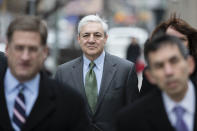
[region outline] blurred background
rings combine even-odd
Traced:
[[[196,16],[197,8],[197,0],[0,0],[0,50],[4,51],[6,40],[6,30],[11,20],[15,17],[19,15],[25,14],[32,15],[36,15],[42,18],[47,21],[49,33],[48,40],[48,45],[50,49],[50,53],[48,58],[45,64],[46,68],[54,75],[56,68],[58,65],[75,58],[81,55],[81,51],[77,42],[77,34],[76,29],[78,21],[84,16],[90,14],[97,14],[106,19],[109,25],[109,38],[106,45],[106,50],[113,54],[121,57],[126,59],[129,46],[131,42],[131,38],[135,38],[142,52],[144,43],[148,37],[150,33],[161,21],[169,18],[171,14],[176,12],[176,14],[185,20],[194,27],[197,28],[197,14]],[[138,71],[141,72],[144,66],[143,55],[140,53],[139,58],[140,63]]]

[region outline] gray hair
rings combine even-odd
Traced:
[[[106,35],[108,30],[108,24],[107,26],[106,20],[105,20],[101,18],[97,15],[88,15],[84,17],[79,21],[78,28],[78,36],[80,34],[81,28],[81,27],[85,25],[89,22],[96,22],[101,23],[102,26],[105,33]]]

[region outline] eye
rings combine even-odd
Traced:
[[[82,37],[82,38],[86,38],[85,39],[89,37],[91,35],[87,34],[83,34]]]
[[[19,45],[18,45],[13,48],[17,51],[23,51],[24,49],[24,47]]]
[[[102,37],[102,35],[100,34],[96,34],[95,37]]]
[[[175,57],[174,57],[170,59],[170,63],[173,64],[175,64],[179,62],[179,58]]]
[[[163,64],[161,63],[155,63],[153,66],[153,68],[157,69],[161,69],[163,66]]]
[[[180,38],[180,40],[184,42],[185,41],[186,41],[188,40],[184,38]]]
[[[96,39],[100,39],[104,36],[100,33],[95,33],[94,36]]]
[[[38,50],[38,48],[36,47],[29,47],[29,51],[32,52],[37,52]]]
[[[87,37],[89,35],[83,35],[83,37]]]

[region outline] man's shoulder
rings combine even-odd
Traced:
[[[151,91],[150,93],[143,97],[137,100],[128,106],[122,109],[117,115],[117,119],[116,124],[118,129],[121,130],[144,130],[142,131],[149,130],[155,130],[151,128],[150,129],[148,121],[155,118],[155,116],[160,115],[160,110],[162,110],[160,107],[160,106],[162,102],[159,98],[158,100],[158,94],[155,92]],[[159,111],[159,115],[158,113]],[[134,124],[131,124],[132,123]]]
[[[0,60],[4,62],[5,62],[7,58],[6,57],[4,53],[5,52],[1,52],[0,50]]]
[[[123,58],[121,58],[117,56],[109,54],[106,55],[107,58],[104,60],[108,61],[108,66],[110,62],[111,65],[116,65],[117,69],[121,70],[119,71],[124,71],[129,72],[131,70],[135,69],[134,63],[127,60]]]
[[[150,92],[150,93],[143,97],[135,101],[135,102],[121,110],[120,115],[123,118],[128,116],[129,118],[128,114],[129,115],[133,117],[136,116],[137,118],[139,114],[143,116],[148,112],[149,108],[151,108],[158,102],[155,102],[159,100],[158,97],[160,97],[160,94],[158,90],[154,90]]]
[[[78,97],[79,99],[80,95],[80,94],[74,89],[65,83],[63,84],[54,79],[49,77],[45,75],[42,75],[42,79],[41,80],[42,84],[40,84],[46,87],[47,85],[47,90],[48,88],[49,92],[55,93],[54,94],[59,97],[61,96],[62,99],[66,97],[67,98],[73,99],[71,98],[74,97]]]
[[[76,58],[70,61],[64,63],[58,66],[57,69],[65,68],[69,68],[75,65],[80,63],[82,60],[82,59],[83,58],[79,57],[77,58]]]
[[[134,65],[134,63],[123,58],[117,57],[119,56],[112,55],[107,53],[106,58],[107,56],[107,60],[108,59],[115,63],[122,65],[130,65],[128,66],[133,65]]]

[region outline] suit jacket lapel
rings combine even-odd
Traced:
[[[164,104],[161,96],[161,92],[157,89],[153,92],[154,96],[151,103],[150,102],[150,106],[147,107],[148,109],[146,113],[148,117],[146,118],[150,119],[146,121],[150,121],[150,123],[154,128],[155,130],[162,131],[174,131],[174,129],[169,120],[167,114],[165,110]]]
[[[103,68],[103,72],[102,77],[100,90],[98,100],[96,107],[96,110],[95,115],[97,111],[99,107],[99,106],[102,102],[102,100],[104,97],[106,93],[110,86],[112,80],[115,75],[117,69],[116,67],[116,63],[110,59],[110,54],[106,53],[105,56],[104,64]]]
[[[47,81],[46,77],[42,76],[44,75],[42,73],[41,77],[39,90],[39,94],[34,106],[33,107],[31,112],[27,119],[26,123],[24,127],[24,130],[30,130],[37,125],[42,121],[47,118],[48,115],[52,113],[55,109],[55,98],[56,98],[52,87],[50,87],[50,85]]]
[[[82,94],[84,98],[86,98],[85,93],[83,78],[83,58],[81,57],[75,62],[77,63],[73,64],[71,74],[72,72],[72,78],[74,82],[76,89]]]
[[[73,64],[71,74],[72,72],[72,78],[75,86],[73,86],[77,89],[84,99],[88,109],[88,113],[91,115],[93,115],[89,105],[88,102],[86,95],[85,90],[83,79],[83,57],[78,57],[80,58],[76,61],[77,62]]]

